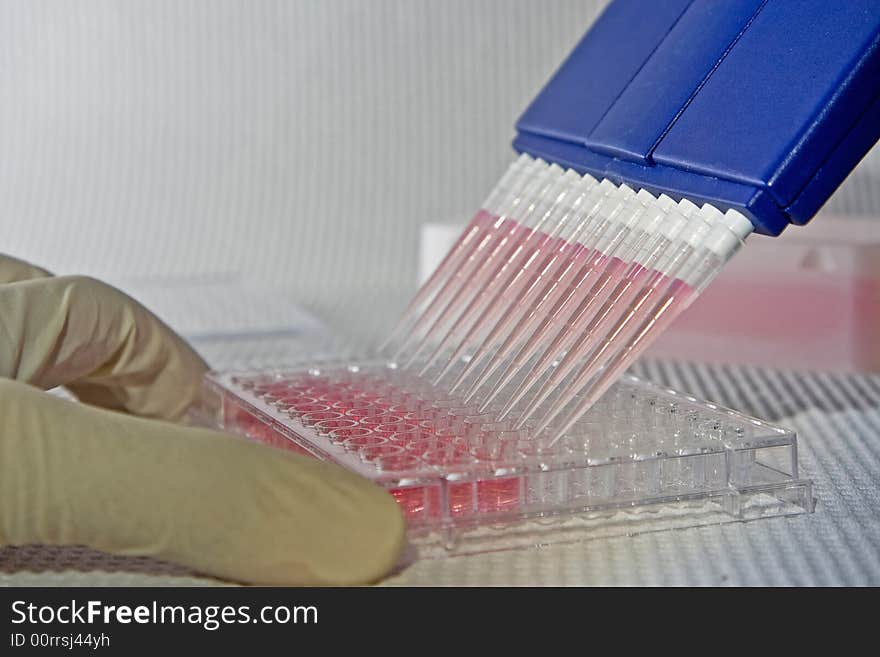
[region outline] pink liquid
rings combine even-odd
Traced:
[[[516,271],[503,288],[499,290],[483,311],[480,316],[459,342],[458,346],[443,370],[435,379],[435,385],[443,378],[465,353],[468,349],[473,347],[482,332],[491,326],[491,330],[483,341],[487,350],[515,318],[518,307],[534,297],[542,277],[553,273],[565,262],[566,256],[570,257],[575,247],[560,238],[551,238],[545,247],[539,249],[527,258],[533,258],[539,262],[530,262]],[[445,346],[446,340],[438,348],[435,355],[440,353]],[[542,258],[540,251],[548,251]],[[467,315],[469,310],[462,314]]]
[[[500,251],[511,242],[517,243],[531,232],[512,219],[506,218],[494,223],[482,232],[480,239],[474,241],[466,259],[460,259],[459,264],[445,281],[440,290],[417,320],[410,332],[410,336],[397,351],[393,357],[398,358],[412,343],[424,328],[429,324],[436,313],[449,306],[468,284],[471,276],[477,272]]]
[[[554,240],[546,234],[536,230],[523,244],[517,247],[506,261],[498,264],[487,283],[477,290],[465,309],[459,314],[457,319],[434,350],[419,375],[423,375],[431,367],[447,346],[460,339],[460,334],[469,321],[475,321],[465,335],[465,339],[488,317],[500,298],[500,294],[507,286],[519,286],[524,272],[522,266]],[[482,307],[484,311],[478,316]]]
[[[465,259],[469,257],[480,242],[482,236],[495,230],[493,226],[498,218],[481,208],[473,218],[456,242],[424,284],[419,289],[404,311],[400,319],[385,342],[380,346],[380,350],[385,348],[396,339],[414,317],[419,308],[459,266]]]
[[[462,312],[468,305],[469,300],[473,304],[482,299],[480,292],[488,285],[497,279],[498,274],[503,272],[510,260],[526,249],[534,248],[547,238],[546,234],[529,229],[517,230],[513,237],[501,240],[496,249],[489,253],[474,271],[467,273],[463,272],[456,277],[461,279],[461,285],[421,339],[414,354],[405,362],[405,367],[411,367],[414,363],[430,345],[433,340],[439,338],[447,324],[460,314],[465,320],[472,315],[468,312]]]
[[[550,276],[550,280],[535,294],[528,293],[519,300],[513,311],[499,321],[499,325],[490,332],[465,369],[451,387],[450,392],[457,390],[492,350],[504,329],[512,322],[518,321],[496,352],[491,361],[473,384],[465,397],[465,402],[470,402],[479,388],[488,380],[521,340],[530,335],[529,331],[546,315],[546,308],[555,307],[560,300],[560,296],[566,292],[565,280],[573,273],[580,282],[584,280],[586,273],[582,273],[584,262],[596,252],[577,243],[576,245],[566,245],[570,256],[564,259]],[[500,391],[510,379],[497,385],[495,390]],[[493,395],[486,402],[483,407],[494,399]],[[516,371],[511,370],[511,377]]]
[[[612,348],[620,346],[625,339],[627,327],[635,326],[633,319],[648,314],[652,306],[652,302],[675,282],[659,272],[652,272],[644,285],[631,287],[629,294],[624,295],[619,303],[620,310],[602,317],[596,331],[592,331],[568,355],[562,364],[565,368],[560,377],[567,375],[582,357],[590,356],[582,366],[574,382],[568,385],[564,394],[555,401],[537,427],[536,432],[541,432],[602,366],[606,360],[613,352]],[[542,402],[549,394],[546,383],[540,394]]]
[[[501,380],[483,403],[481,408],[486,408],[505,387],[542,344],[555,319],[561,316],[571,303],[580,297],[580,291],[590,287],[584,285],[607,266],[608,258],[603,254],[595,250],[584,251],[585,257],[590,259],[575,275],[567,288],[563,291],[562,298],[558,300],[545,317],[541,317],[542,322],[522,347],[501,378]],[[470,388],[465,398],[469,401],[497,367],[501,365],[505,356],[516,347],[515,335],[506,342],[490,363],[486,374],[482,375]]]
[[[236,402],[233,397],[227,396],[224,401],[224,422],[226,427],[235,429],[252,440],[277,448],[301,454],[310,455],[307,451],[289,438],[258,419],[248,410]]]
[[[438,491],[436,487],[423,487],[410,487],[393,489],[388,491],[393,495],[405,514],[409,518],[417,518],[427,515],[438,515],[439,499]]]
[[[483,337],[479,347],[466,368],[449,391],[454,392],[468,375],[475,369],[487,354],[496,348],[501,337],[520,319],[529,313],[533,305],[539,305],[545,298],[545,292],[560,275],[560,271],[565,272],[572,268],[583,248],[580,244],[556,239],[552,249],[537,265],[524,281],[517,287],[511,286],[504,290],[495,307],[488,308],[478,327],[481,332],[489,327],[489,332]],[[449,367],[480,339],[477,331],[473,329],[450,360],[450,364],[440,377],[445,374]]]
[[[431,466],[455,471],[463,467],[471,460],[466,448],[462,445],[450,441],[439,448],[425,452],[421,455],[421,459]],[[452,516],[466,515],[473,512],[476,506],[475,483],[471,482],[454,483],[447,481],[448,508]]]
[[[597,354],[584,366],[570,389],[572,393],[564,403],[558,402],[554,407],[559,406],[557,413],[579,392],[585,397],[569,414],[551,440],[551,445],[565,434],[598,400],[625,370],[643,351],[689,304],[698,293],[690,285],[676,278],[664,291],[658,301],[649,307],[634,307],[632,313],[624,316],[616,326]],[[596,380],[586,385],[603,366],[604,370]],[[603,363],[602,355],[608,350],[608,361]],[[546,425],[542,422],[538,432]],[[628,331],[627,324],[631,327]]]
[[[607,333],[606,328],[614,319],[632,312],[632,308],[640,307],[660,288],[664,288],[669,282],[665,275],[653,270],[647,270],[639,265],[634,265],[619,282],[612,293],[592,319],[580,332],[576,324],[572,324],[569,334],[574,336],[568,343],[571,347],[563,360],[529,405],[519,421],[523,422],[534,413],[537,409],[557,388],[561,382],[574,368],[579,361],[594,350]],[[542,421],[539,428],[544,428],[551,418],[549,412]],[[558,400],[553,407],[558,410],[562,408]]]
[[[456,401],[433,402],[403,387],[365,376],[359,381],[335,380],[312,376],[301,376],[279,381],[273,380],[248,388],[261,399],[277,406],[284,402],[290,416],[312,432],[312,440],[324,440],[343,449],[350,455],[386,474],[429,471],[467,473],[483,456],[472,456],[469,438],[493,440],[494,432],[480,429],[492,418],[472,414],[475,410]],[[519,501],[519,478],[509,477],[461,481],[448,481],[425,486],[399,487],[390,491],[409,519],[439,516],[444,513],[461,516],[477,513],[493,513],[517,508]],[[237,429],[251,438],[267,445],[304,454],[310,453],[282,433],[261,421],[233,396],[228,396],[223,405],[226,427]],[[441,500],[441,487],[445,485],[447,494]]]
[[[578,260],[578,254],[583,248],[579,243],[570,243],[560,238],[555,238],[546,250],[547,254],[534,264],[530,265],[520,285],[504,290],[504,300],[507,305],[502,305],[495,309],[489,320],[501,322],[509,321],[510,315],[510,310],[535,301],[542,289],[541,282],[556,276],[560,270],[569,267],[574,262]]]
[[[600,314],[613,298],[613,290],[618,289],[629,265],[615,256],[607,259],[607,264],[591,287],[580,286],[571,301],[580,303],[564,323],[562,313],[549,317],[546,325],[542,326],[527,346],[535,351],[543,345],[543,342],[555,328],[554,339],[544,351],[535,366],[502,410],[501,417],[506,417],[523,396],[534,386],[556,359],[561,352],[568,350],[577,339],[594,324],[596,312]],[[538,399],[532,402],[518,422],[524,422],[553,390],[548,382],[542,389]],[[556,370],[550,380],[554,387],[564,375],[559,372],[566,364],[565,359]],[[598,305],[606,300],[603,306]]]
[[[397,354],[398,356],[417,340],[416,352],[406,363],[407,368],[418,358],[434,336],[455,317],[455,313],[461,310],[466,301],[489,281],[496,268],[532,237],[535,232],[520,225],[510,219],[505,219],[502,223],[503,228],[489,238],[484,240],[481,245],[468,260],[444,286],[435,299],[419,319],[413,329],[411,336]]]
[[[476,485],[477,503],[477,509],[482,513],[494,513],[518,508],[520,501],[520,477],[515,477],[478,481]]]

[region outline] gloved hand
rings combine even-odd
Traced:
[[[255,584],[336,585],[371,583],[394,566],[404,542],[404,521],[395,500],[378,486],[340,467],[255,444],[227,434],[175,424],[198,397],[205,364],[181,339],[138,303],[114,288],[85,277],[55,277],[25,263],[0,255],[0,544],[80,544],[121,555],[147,555],[179,563],[208,575]],[[63,384],[84,403],[71,402],[42,391]]]

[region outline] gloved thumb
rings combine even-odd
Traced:
[[[122,555],[146,555],[178,563],[209,575],[249,583],[279,585],[344,585],[369,583],[383,576],[395,565],[404,541],[404,520],[394,499],[375,484],[335,465],[258,445],[223,433],[130,416],[60,399],[22,383],[0,378],[0,544],[80,544]]]

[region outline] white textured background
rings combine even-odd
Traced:
[[[509,161],[514,121],[602,8],[604,1],[586,0],[2,0],[0,14],[0,250],[32,259],[56,271],[89,273],[119,281],[142,278],[254,281],[287,286],[292,297],[340,321],[346,299],[373,296],[401,299],[416,281],[419,223],[468,216]],[[880,157],[876,152],[863,164],[833,204],[837,212],[880,213]],[[359,331],[388,322],[377,313],[362,319]]]

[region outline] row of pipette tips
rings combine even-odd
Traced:
[[[572,427],[662,328],[692,301],[736,251],[753,228],[751,222],[733,210],[723,213],[710,204],[702,206],[616,185],[523,155],[511,165],[450,252],[416,295],[382,349],[396,365],[452,393],[463,392],[465,403],[478,402],[480,412],[495,411],[499,420],[513,418],[517,429],[529,427],[551,445]]]

